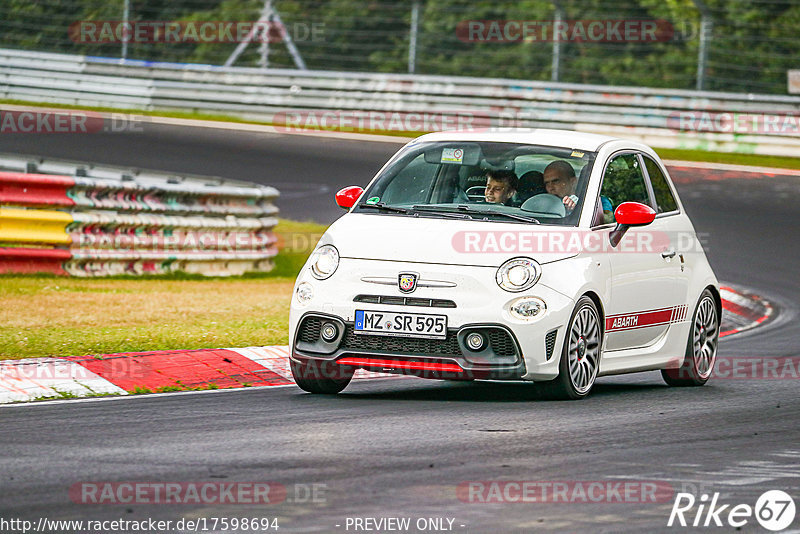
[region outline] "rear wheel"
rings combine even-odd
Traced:
[[[319,363],[315,362],[309,363],[300,363],[290,360],[290,365],[293,377],[297,385],[302,389],[310,393],[321,394],[336,394],[342,391],[350,382],[354,373],[354,369],[337,365],[331,362],[327,362]]]
[[[716,357],[719,333],[719,321],[715,299],[707,288],[702,294],[694,313],[690,332],[682,365],[676,369],[665,369],[661,371],[663,379],[669,386],[702,386],[707,382],[712,373]]]
[[[599,314],[595,304],[589,297],[582,297],[578,302],[568,324],[566,336],[562,350],[559,366],[559,376],[554,380],[540,384],[542,391],[548,398],[570,400],[582,399],[590,393],[598,374],[601,352],[601,328]]]

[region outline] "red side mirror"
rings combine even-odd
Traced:
[[[340,190],[336,193],[335,198],[337,205],[344,209],[351,209],[358,199],[362,194],[364,190],[358,186],[349,186]]]
[[[617,223],[626,226],[643,226],[651,223],[655,220],[656,212],[652,208],[644,204],[636,202],[624,202],[617,207],[614,214]]]

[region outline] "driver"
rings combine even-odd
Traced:
[[[562,201],[568,214],[575,208],[578,198],[575,194],[577,183],[577,179],[573,167],[567,162],[563,160],[557,160],[550,163],[544,170],[544,183],[547,193],[554,195],[562,199]]]
[[[494,203],[508,205],[515,194],[519,185],[519,181],[515,173],[509,170],[492,170],[487,173],[487,182],[485,190],[485,201],[488,203]]]
[[[575,193],[578,181],[573,168],[569,163],[563,160],[557,160],[550,163],[544,170],[544,183],[547,193],[560,197],[566,209],[566,214],[570,214],[576,206],[578,197]],[[606,197],[601,194],[600,199],[605,223],[609,223],[614,221],[612,202]]]

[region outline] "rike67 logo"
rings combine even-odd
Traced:
[[[757,500],[754,507],[747,504],[739,504],[735,505],[718,503],[720,493],[714,493],[710,500],[707,494],[701,495],[700,499],[696,499],[694,495],[682,492],[677,494],[670,515],[667,526],[696,527],[732,527],[738,530],[755,518],[762,528],[775,532],[782,531],[790,526],[794,520],[796,511],[794,500],[785,492],[778,490],[771,490],[762,494]]]

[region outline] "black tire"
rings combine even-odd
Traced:
[[[556,379],[538,384],[545,398],[557,400],[577,400],[582,399],[589,395],[596,379],[602,352],[602,326],[596,304],[589,298],[585,296],[578,301],[567,326],[559,364],[559,375]],[[589,336],[579,335],[582,330]]]
[[[709,379],[712,373],[717,351],[719,332],[719,316],[715,299],[707,288],[701,296],[694,311],[683,362],[678,369],[663,369],[661,373],[664,380],[668,385],[678,387],[695,387],[704,385]]]
[[[354,373],[354,369],[340,366],[331,362],[318,363],[314,362],[308,364],[295,362],[294,360],[290,360],[290,365],[293,377],[297,385],[306,392],[317,394],[337,394],[343,390],[350,382]]]

